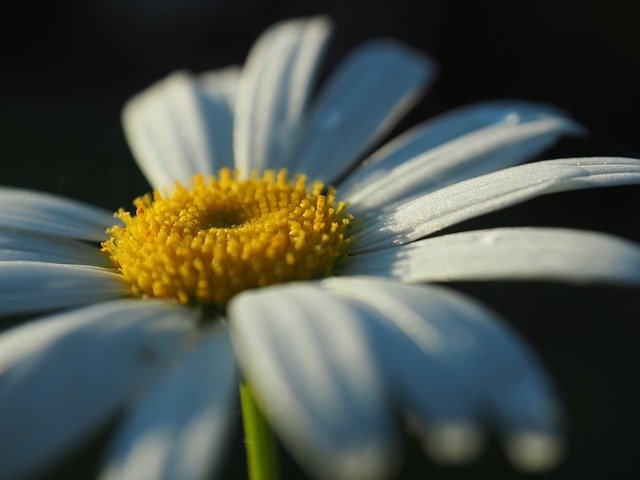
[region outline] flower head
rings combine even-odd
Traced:
[[[177,72],[134,97],[124,108],[123,124],[136,160],[155,191],[134,201],[135,212],[117,211],[116,218],[100,209],[50,195],[7,188],[0,189],[0,314],[48,313],[0,334],[0,478],[23,478],[48,466],[123,409],[125,413],[106,456],[101,478],[207,478],[220,464],[234,411],[239,374],[246,379],[267,419],[290,452],[315,478],[386,478],[398,463],[397,411],[403,413],[433,460],[453,464],[470,460],[480,451],[485,424],[502,438],[510,460],[520,469],[541,471],[555,465],[563,449],[563,416],[548,378],[522,341],[492,312],[463,295],[428,282],[458,280],[529,279],[640,284],[640,246],[600,233],[540,228],[502,228],[436,236],[440,230],[470,218],[550,192],[640,182],[640,160],[623,158],[571,158],[517,166],[565,134],[579,134],[582,129],[555,108],[521,101],[489,102],[463,107],[419,125],[360,161],[414,102],[436,73],[433,61],[393,41],[371,41],[353,52],[313,97],[316,71],[331,28],[323,17],[279,23],[260,37],[244,67],[197,75]]]
[[[345,203],[336,202],[333,190],[322,195],[323,184],[317,181],[308,192],[304,176],[299,176],[295,182],[287,181],[286,171],[275,172],[267,170],[261,178],[242,179],[221,168],[219,178],[195,175],[191,191],[178,184],[170,196],[165,196],[159,191],[135,200],[136,216],[123,211],[116,214],[125,225],[109,228],[110,239],[101,244],[132,289],[134,294],[152,297],[172,297],[184,304],[189,302],[214,303],[221,307],[242,290],[295,280],[304,280],[329,275],[333,270],[334,263],[344,256],[351,238],[347,231],[351,218],[345,211]]]

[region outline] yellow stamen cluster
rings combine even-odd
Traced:
[[[120,271],[135,295],[154,297],[175,297],[181,303],[214,303],[222,307],[233,296],[243,290],[287,281],[307,279],[325,276],[331,272],[336,261],[345,254],[350,240],[347,231],[351,218],[342,202],[337,202],[332,188],[323,194],[323,183],[315,183],[307,190],[305,177],[300,175],[293,181],[288,181],[286,171],[266,171],[262,177],[255,175],[248,179],[240,179],[236,171],[221,169],[217,177],[197,175],[192,180],[193,187],[189,190],[177,182],[170,196],[157,190],[135,200],[135,216],[121,209],[115,214],[125,225],[111,227],[108,231],[112,238],[102,243],[102,249]]]

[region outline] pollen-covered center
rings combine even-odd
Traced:
[[[323,193],[324,185],[318,182],[307,188],[304,176],[299,175],[295,181],[288,181],[286,171],[266,171],[262,177],[240,179],[236,173],[228,169],[221,169],[217,177],[197,175],[192,179],[192,189],[177,184],[169,196],[157,190],[134,201],[135,216],[121,209],[115,214],[125,225],[109,228],[110,239],[102,243],[102,249],[120,271],[135,295],[154,297],[176,297],[180,303],[213,303],[224,306],[231,297],[243,290],[288,281],[321,277],[330,274],[335,262],[343,256],[350,241],[347,230],[352,217],[345,212],[345,204],[335,201],[335,192],[331,189]]]

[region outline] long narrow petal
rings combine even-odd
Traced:
[[[640,245],[606,234],[566,229],[544,228],[501,228],[458,233],[425,239],[411,244],[353,256],[339,273],[346,274],[365,274],[394,276],[408,282],[490,280],[508,279],[523,280],[550,280],[577,283],[602,282],[635,285],[640,285]]]
[[[207,339],[202,340],[181,366],[162,379],[138,401],[114,440],[101,479],[136,480],[143,478],[150,480],[206,480],[220,463],[226,450],[225,435],[234,417],[233,407],[237,391],[237,380],[234,354],[227,331],[221,328]]]
[[[338,190],[356,212],[363,212],[387,206],[394,202],[406,200],[418,194],[422,195],[439,188],[525,161],[554,143],[561,135],[578,133],[582,131],[576,123],[566,118],[548,115],[543,108],[534,110],[530,104],[525,104],[520,113],[516,104],[511,110],[505,109],[502,117],[496,115],[493,123],[484,125],[464,135],[449,141],[431,150],[426,150],[424,144],[431,141],[433,126],[427,125],[409,134],[409,138],[403,140],[380,160],[352,174],[353,179],[352,189]],[[490,105],[491,112],[497,110]],[[470,113],[476,113],[473,108]]]
[[[358,241],[354,244],[352,252],[382,248],[393,244],[410,242],[465,220],[513,205],[544,194],[579,189],[640,183],[640,159],[604,157],[599,158],[577,158],[553,160],[513,167],[458,183],[397,206],[392,214],[383,214],[366,222],[365,228],[358,232]]]
[[[380,312],[384,318],[411,340],[427,355],[437,360],[459,387],[470,404],[475,404],[478,414],[485,414],[504,439],[508,452],[516,466],[526,470],[546,470],[557,462],[562,453],[563,418],[551,385],[539,364],[524,344],[497,316],[466,297],[441,287],[404,285],[392,280],[367,278],[343,279],[336,278],[325,281],[324,285],[365,303]],[[438,449],[434,442],[441,439],[427,437],[427,447]],[[429,433],[427,424],[425,434]]]
[[[186,184],[195,173],[213,174],[218,166],[229,165],[230,158],[217,158],[217,154],[228,154],[233,119],[231,115],[229,102],[235,91],[228,85],[233,83],[234,73],[230,71],[220,73],[219,80],[221,84],[217,92],[214,87],[215,77],[208,74],[205,85],[201,79],[185,72],[176,72],[131,98],[123,109],[123,125],[128,142],[142,171],[153,187],[171,187],[176,180]]]
[[[346,178],[337,185],[341,193],[357,191],[356,185],[363,185],[371,178],[376,178],[382,172],[388,171],[410,159],[448,142],[488,126],[503,124],[518,124],[546,117],[566,117],[566,113],[553,106],[518,100],[491,100],[462,106],[442,113],[412,128],[389,142],[373,153],[366,159]]]
[[[230,304],[229,311],[231,330],[239,361],[275,429],[292,453],[320,477],[341,479],[362,478],[388,478],[393,451],[390,412],[382,396],[382,388],[366,338],[364,323],[371,314],[354,303],[322,291],[317,284],[289,284],[283,287],[273,287],[238,295]]]
[[[75,240],[10,230],[0,230],[0,262],[7,261],[30,261],[97,266],[108,267],[109,263],[107,258],[100,254],[99,248]]]
[[[6,228],[91,241],[100,241],[106,239],[105,229],[117,223],[112,214],[106,210],[52,194],[7,187],[0,187],[0,228]]]
[[[335,180],[351,166],[354,161],[386,133],[416,102],[426,85],[434,79],[436,68],[432,61],[413,50],[389,40],[376,40],[365,44],[354,51],[330,79],[320,95],[296,156],[295,170],[307,174],[310,178],[319,179],[330,183]]]
[[[18,313],[30,313],[54,309],[81,305],[123,297],[129,293],[127,287],[113,270],[96,267],[24,261],[0,261],[0,317]]]
[[[180,350],[186,334],[193,331],[195,317],[188,310],[160,301],[143,302],[127,300],[120,300],[69,312],[39,321],[58,323],[58,328],[36,325],[37,335],[45,332],[46,340],[39,339],[31,342],[31,352],[18,354],[22,358],[5,373],[0,384],[0,449],[3,459],[0,463],[0,478],[22,478],[44,468],[72,449],[77,448],[82,441],[115,414],[117,408],[157,375]],[[29,337],[27,325],[22,328],[22,337]]]
[[[257,42],[250,54],[242,74],[236,111],[235,149],[237,165],[245,175],[253,169],[261,170],[286,166],[299,131],[324,48],[330,32],[330,21],[325,17],[316,17],[311,19],[300,19],[278,23],[266,31]]]

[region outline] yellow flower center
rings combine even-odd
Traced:
[[[115,214],[125,225],[111,227],[107,232],[112,236],[101,245],[131,287],[133,295],[153,297],[173,297],[182,303],[214,303],[222,307],[233,296],[243,290],[288,281],[315,278],[330,274],[336,261],[346,254],[346,249],[351,240],[347,232],[352,217],[345,212],[345,203],[335,201],[335,192],[332,188],[323,194],[324,184],[317,182],[307,188],[304,176],[300,175],[293,181],[288,181],[286,171],[266,171],[261,178],[255,175],[248,179],[240,179],[237,172],[221,168],[217,177],[197,175],[192,179],[193,188],[187,189],[178,182],[170,196],[158,190],[134,200],[135,216],[121,209]]]

